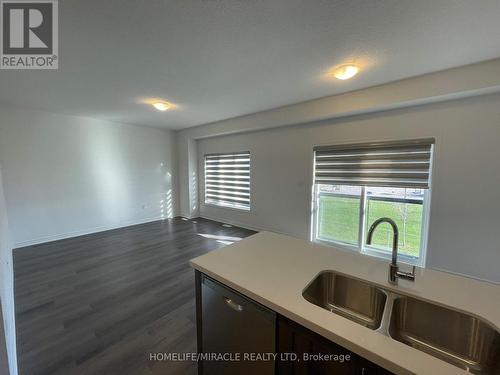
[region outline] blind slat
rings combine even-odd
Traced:
[[[361,173],[369,171],[375,173],[394,173],[398,172],[405,173],[428,173],[429,169],[429,164],[425,165],[322,165],[316,166],[316,171],[320,173],[334,173],[338,172],[345,173]]]
[[[205,203],[210,203],[224,206],[228,206],[250,210],[250,152],[237,152],[239,153],[205,155]]]
[[[315,175],[319,178],[378,178],[391,178],[395,180],[407,179],[418,180],[422,180],[427,181],[430,176],[426,173],[402,173],[391,171],[393,172],[376,173],[379,171],[370,171],[354,172],[350,171],[342,172],[338,172],[328,173],[326,170],[325,173],[318,173]]]
[[[428,170],[430,167],[430,163],[426,161],[424,162],[416,162],[412,161],[404,162],[382,162],[379,161],[375,162],[320,162],[316,163],[316,170],[333,169],[340,167],[343,169],[361,169],[365,167],[372,169],[393,169]]]
[[[235,191],[249,192],[249,186],[230,184],[223,184],[207,183],[204,188],[213,189],[229,189]]]
[[[398,187],[429,188],[431,159],[434,140],[430,139],[421,140],[368,144],[329,146],[322,146],[314,148],[315,156],[315,164],[314,179],[316,184],[338,184],[362,186],[385,186]]]
[[[206,160],[206,165],[209,166],[225,165],[242,164],[248,164],[250,160],[249,158],[236,158],[232,159],[220,159]]]
[[[212,202],[217,201],[215,202],[225,203],[229,202],[234,203],[238,203],[243,205],[245,204],[249,204],[249,200],[247,199],[240,199],[224,195],[206,194],[206,198],[207,200],[211,200]]]
[[[227,179],[206,179],[205,183],[207,184],[205,185],[215,185],[213,186],[229,185],[235,187],[242,187],[249,188],[249,181],[225,180]]]
[[[206,170],[207,176],[210,176],[230,175],[234,177],[242,177],[249,178],[250,173],[249,170],[230,170],[221,169],[217,170]]]
[[[248,153],[250,152],[246,152],[242,153],[237,153],[217,154],[209,154],[205,155],[206,160],[221,160],[235,158],[239,157],[246,158],[248,159],[250,154]]]
[[[207,165],[207,170],[249,170],[249,168],[247,164],[234,164],[230,165]]]
[[[224,195],[237,197],[242,198],[249,198],[249,192],[243,192],[230,190],[216,189],[207,189],[207,194],[217,194],[219,193]]]

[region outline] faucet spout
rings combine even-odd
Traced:
[[[367,243],[369,246],[372,242],[374,230],[381,224],[386,223],[390,224],[393,230],[393,241],[391,263],[389,266],[389,274],[388,281],[392,284],[397,285],[398,278],[403,278],[414,282],[415,276],[415,267],[413,267],[413,272],[409,273],[400,271],[397,262],[398,246],[399,234],[399,230],[395,221],[387,217],[383,217],[378,219],[370,226],[367,237]]]
[[[398,240],[399,242],[399,230],[395,221],[387,217],[383,217],[376,220],[370,227],[368,233],[367,239],[367,243],[369,246],[372,242],[373,234],[375,230],[380,224],[385,223],[390,224],[393,230],[393,235],[392,258],[392,264],[397,265]]]

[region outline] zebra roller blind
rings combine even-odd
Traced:
[[[205,203],[248,210],[250,210],[250,152],[238,152],[236,153],[212,154],[205,155]]]
[[[364,144],[329,146],[319,146],[314,148],[315,162],[314,183],[319,184],[335,184],[382,187],[386,186],[395,187],[418,188],[428,189],[430,182],[430,170],[434,139],[418,140]]]

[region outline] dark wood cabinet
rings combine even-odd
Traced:
[[[332,342],[310,330],[286,318],[278,316],[278,330],[277,351],[279,360],[277,364],[277,373],[280,375],[304,375],[308,374],[321,375],[388,375],[392,373]],[[290,356],[290,352],[294,354],[294,358],[287,360]]]

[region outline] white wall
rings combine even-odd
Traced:
[[[194,217],[198,215],[198,172],[197,163],[198,159],[197,152],[197,145],[195,140],[189,136],[189,133],[185,132],[177,132],[176,136],[177,154],[177,168],[178,174],[176,194],[177,195],[179,214],[185,217]]]
[[[173,188],[176,163],[175,156],[175,137],[172,131],[114,123],[100,120],[17,109],[0,109],[0,161],[3,166],[5,193],[9,215],[12,242],[14,247],[118,227],[173,216],[176,210]]]
[[[0,323],[4,325],[5,337],[10,373],[12,375],[17,375],[16,335],[15,334],[15,313],[13,289],[13,274],[12,251],[10,243],[9,227],[3,189],[2,172],[0,167],[0,297],[2,308],[2,313],[4,321]],[[1,336],[0,340],[4,340]],[[4,344],[0,342],[0,346]]]
[[[207,153],[250,150],[252,159],[252,212],[247,212],[205,206],[200,198],[200,215],[246,226],[280,232],[308,239],[310,211],[310,192],[312,177],[312,145],[428,137],[436,138],[427,264],[431,268],[450,271],[500,283],[500,254],[497,235],[500,225],[500,203],[498,186],[500,182],[500,95],[496,94],[416,107],[292,127],[204,139],[198,141],[198,169],[203,172],[203,155]],[[203,197],[203,178],[199,178],[200,197]]]

